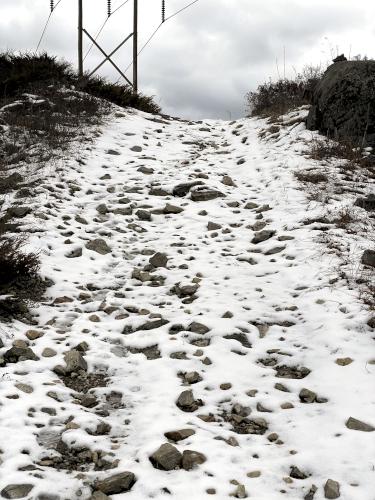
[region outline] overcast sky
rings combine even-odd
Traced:
[[[375,2],[368,0],[199,0],[196,4],[164,24],[140,57],[139,66],[140,91],[154,95],[166,113],[189,118],[220,118],[229,119],[243,116],[245,112],[245,93],[269,78],[276,79],[284,74],[284,52],[286,76],[292,75],[306,64],[327,64],[337,53],[375,55]],[[49,11],[50,0],[0,0],[0,44],[2,49],[35,50]],[[64,57],[76,65],[77,55],[77,0],[61,0],[52,17],[40,49]],[[99,39],[104,49],[109,52],[132,31],[132,0],[131,0],[108,21]],[[161,21],[161,0],[139,0],[140,15],[139,34],[141,47]],[[84,0],[85,26],[94,36],[106,18],[107,0]],[[115,56],[116,63],[124,69],[131,61],[131,42]],[[167,17],[193,0],[166,0]],[[85,61],[86,69],[94,68],[102,59],[97,50],[93,49]],[[118,77],[107,62],[101,73],[114,81]],[[112,0],[113,11],[125,0]],[[131,68],[127,74],[131,77]]]

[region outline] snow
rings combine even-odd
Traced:
[[[29,344],[41,360],[7,364],[0,379],[0,490],[10,483],[34,483],[30,498],[52,492],[62,499],[90,499],[92,481],[129,469],[138,479],[130,492],[112,496],[117,499],[227,499],[237,489],[233,481],[244,485],[250,498],[258,500],[302,499],[314,483],[318,488],[315,500],[324,499],[323,485],[330,478],[341,483],[341,500],[374,500],[374,463],[375,441],[372,434],[350,430],[344,424],[350,416],[375,426],[374,365],[373,340],[366,324],[368,313],[356,294],[337,274],[340,257],[327,253],[314,230],[302,222],[315,212],[292,171],[314,165],[303,156],[304,142],[312,139],[301,121],[305,110],[285,118],[286,134],[263,141],[257,136],[267,122],[251,118],[229,123],[209,120],[199,123],[161,118],[156,122],[146,113],[116,110],[91,143],[81,143],[73,155],[48,174],[38,191],[35,214],[25,217],[25,222],[42,230],[31,234],[30,247],[42,251],[42,275],[54,280],[46,301],[33,309],[39,325],[31,327],[20,322],[3,324],[5,352],[15,339],[26,340],[25,332],[32,328],[45,334]],[[64,365],[63,354],[84,340],[90,345],[85,357],[91,372],[107,373],[110,385],[92,390],[102,403],[111,391],[122,392],[122,405],[104,418],[94,414],[97,409],[80,406],[52,369],[58,364]],[[52,455],[35,441],[40,429],[62,433],[64,443],[112,453],[119,463],[115,470],[66,473],[43,465],[30,472],[17,470]],[[208,460],[193,471],[178,470],[168,472],[154,469],[148,458],[166,439],[163,432],[192,427],[197,433],[176,445],[181,452],[186,448],[204,453]],[[219,417],[225,409],[229,411],[236,402],[251,410],[250,418],[265,418],[269,430],[263,435],[237,434]],[[151,184],[170,192],[176,184],[198,179],[226,196],[197,203],[187,197],[148,195]],[[158,287],[131,278],[134,268],[143,268],[155,251],[167,253],[168,265],[153,272],[166,280]],[[305,366],[312,371],[305,379],[277,379],[275,369],[258,361],[272,356],[278,365]],[[205,405],[192,413],[184,413],[174,404],[182,390],[190,389]],[[152,214],[152,221],[139,221],[135,211],[162,209],[167,202],[185,209],[176,215]],[[176,285],[199,283],[196,300],[186,304],[170,290]],[[150,314],[159,314],[170,323],[156,329],[122,333],[126,326],[137,328],[150,319]],[[250,243],[255,232],[252,226],[259,221],[277,233],[271,238],[257,245]],[[325,403],[301,404],[298,393],[304,387],[329,400]],[[88,241],[102,237],[112,250],[103,256],[84,247]],[[149,361],[143,353],[131,354],[128,347],[141,348],[157,345],[162,357]],[[189,387],[181,384],[178,372],[199,371],[202,381]],[[112,426],[110,436],[94,436],[85,432],[104,420]],[[251,349],[223,337],[241,331],[247,334]],[[188,325],[195,320],[211,328],[204,336],[188,332]],[[309,475],[308,479],[285,481],[294,465]],[[20,382],[31,385],[35,391],[29,395],[13,387]],[[113,209],[134,206],[133,215],[114,214]],[[270,206],[270,210],[244,209],[247,202]],[[198,338],[210,339],[210,345],[200,348],[189,342]],[[48,359],[40,355],[46,347],[52,347],[58,354]],[[215,414],[217,422],[205,422],[196,415]],[[339,367],[336,358],[352,357],[353,363]],[[184,351],[188,360],[172,359],[170,353]],[[95,208],[105,202],[110,212],[101,216]],[[185,330],[172,335],[168,328],[181,323]],[[240,446],[231,446],[219,438],[235,437]],[[54,305],[54,298],[69,296],[73,301]],[[82,257],[67,258],[68,253],[82,247]],[[148,176],[136,170],[143,165],[155,171]],[[236,186],[222,184],[223,175],[231,176]],[[220,224],[222,229],[207,231],[208,221]],[[267,440],[268,434],[277,432],[280,444]],[[56,417],[40,411],[44,407],[55,408]],[[276,382],[285,384],[290,392],[275,390]],[[271,413],[258,412],[256,403],[262,403]],[[247,477],[249,471],[262,471],[258,478]],[[77,424],[78,429],[65,429],[69,420]],[[230,390],[220,390],[221,383],[232,383]],[[358,253],[367,243],[357,238]],[[50,390],[57,393],[58,401],[46,395]],[[280,405],[292,402],[293,408],[281,410]],[[108,305],[118,309],[108,314],[103,310]],[[216,495],[207,495],[207,488],[216,488]],[[265,255],[276,247],[282,248],[278,253]],[[147,230],[139,233],[132,223]],[[89,320],[94,313],[101,321]],[[201,363],[206,356],[213,364]],[[234,316],[222,318],[228,310]],[[131,204],[120,203],[126,196]],[[246,393],[256,389],[254,398]],[[142,152],[130,150],[140,145]],[[82,216],[88,224],[75,220]],[[139,312],[126,312],[134,306]]]

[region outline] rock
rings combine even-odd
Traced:
[[[198,372],[194,371],[190,372],[187,372],[184,376],[185,381],[189,384],[194,384],[200,382],[202,379]]]
[[[349,357],[344,357],[346,358],[337,358],[335,362],[337,364],[340,366],[346,366],[352,363],[353,361],[353,359]]]
[[[281,365],[283,366],[276,366],[275,369],[277,373],[276,377],[281,378],[298,379],[302,379],[309,375],[310,371],[309,369],[305,367],[291,366]]]
[[[168,256],[164,253],[157,252],[149,259],[149,263],[155,268],[162,267],[166,268],[167,266],[168,260]]]
[[[17,188],[18,184],[22,183],[24,182],[24,178],[18,173],[14,173],[4,178],[0,178],[0,193],[2,194],[6,192]]]
[[[210,231],[215,231],[221,229],[222,227],[221,225],[216,223],[210,222],[208,222],[207,226],[207,230]]]
[[[223,197],[225,195],[224,194],[216,190],[206,187],[208,186],[203,186],[201,187],[197,187],[193,190],[191,192],[191,200],[195,202],[207,201],[215,199],[219,197]]]
[[[252,478],[257,478],[261,476],[261,471],[257,470],[249,472],[245,475],[247,475],[247,477]]]
[[[308,493],[305,495],[304,500],[313,500],[316,492],[317,492],[317,487],[314,485],[312,485]]]
[[[240,484],[238,484],[236,489],[231,495],[232,497],[240,499],[243,499],[248,497],[246,490],[244,485]]]
[[[180,286],[180,284],[176,284],[174,288],[174,290],[176,294],[179,298],[189,297],[194,296],[194,295],[197,291],[199,289],[199,285],[198,284],[192,285],[186,285]]]
[[[372,318],[371,316],[367,322],[367,325],[371,328],[375,329],[375,316],[372,316]]]
[[[78,351],[73,349],[64,354],[64,360],[66,364],[65,370],[67,374],[68,373],[77,372],[81,370],[86,371],[87,371],[87,364],[81,353]]]
[[[109,211],[107,206],[105,205],[107,204],[99,204],[96,208],[97,212],[101,215],[104,215],[108,213]]]
[[[206,326],[198,322],[193,322],[189,325],[188,330],[190,332],[198,334],[203,335],[209,332],[211,330]]]
[[[345,425],[348,429],[365,432],[371,432],[375,431],[375,427],[369,424],[363,422],[355,418],[351,417],[350,416]]]
[[[194,398],[193,391],[191,390],[186,390],[181,393],[176,402],[176,404],[182,411],[187,412],[193,412],[197,410],[203,404],[201,400],[195,400]]]
[[[33,341],[43,336],[44,334],[44,332],[40,332],[35,330],[29,330],[26,332],[26,336],[28,339]]]
[[[182,468],[187,471],[191,470],[204,463],[207,459],[205,455],[199,452],[194,451],[190,450],[184,450],[182,456]]]
[[[375,110],[373,106],[373,95],[372,90],[375,84],[375,61],[342,61],[329,66],[322,78],[317,84],[313,93],[312,104],[307,120],[307,129],[312,130],[318,130],[332,138],[338,137],[348,139],[354,143],[362,144],[363,138],[371,146],[375,140]]]
[[[336,481],[329,479],[328,479],[324,487],[324,492],[326,500],[327,499],[336,499],[340,497],[340,484]]]
[[[366,250],[363,254],[361,260],[362,264],[363,264],[370,267],[375,267],[375,250]]]
[[[110,149],[105,152],[109,155],[117,156],[121,155],[121,153],[115,150],[111,149]]]
[[[264,255],[270,256],[268,255],[274,255],[283,251],[287,247],[283,246],[277,246],[279,247],[274,247],[270,249],[265,252],[264,251]]]
[[[272,230],[263,230],[255,233],[253,238],[251,241],[251,243],[256,244],[263,242],[271,238],[275,235],[276,231]]]
[[[103,239],[95,239],[90,241],[86,244],[86,248],[102,255],[105,255],[111,252],[111,249]]]
[[[244,207],[246,209],[255,209],[259,207],[260,206],[256,203],[252,202],[248,202]]]
[[[79,247],[77,248],[72,250],[68,253],[66,255],[67,258],[76,258],[81,257],[83,252],[81,247]]]
[[[39,359],[31,349],[27,347],[16,347],[14,346],[7,351],[3,355],[5,362],[10,363],[16,363],[20,361],[31,360],[36,361]]]
[[[231,420],[233,427],[234,432],[238,434],[248,434],[263,435],[268,429],[268,425],[266,421],[262,418],[255,418],[251,419],[240,417],[234,420]]]
[[[224,175],[222,179],[221,178],[221,183],[224,185],[231,187],[236,187],[236,185],[231,177],[227,175]]]
[[[95,482],[95,489],[107,495],[112,495],[126,492],[130,490],[137,480],[135,476],[132,472],[126,471],[111,476],[103,480]]]
[[[163,209],[162,210],[164,214],[178,214],[184,211],[184,209],[180,207],[167,203]]]
[[[92,408],[98,405],[98,401],[95,395],[91,394],[85,394],[80,398],[80,402],[81,406],[88,408]]]
[[[149,212],[146,210],[140,210],[142,209],[135,211],[135,214],[138,218],[139,220],[146,221],[150,221],[152,220],[150,212]]]
[[[375,210],[375,194],[369,194],[367,197],[363,198],[357,198],[354,205],[362,208],[369,212]]]
[[[1,490],[1,495],[3,498],[10,499],[14,499],[25,498],[30,492],[33,488],[35,486],[31,484],[10,484]]]
[[[300,401],[303,403],[313,403],[315,400],[316,402],[317,395],[315,392],[308,390],[310,389],[302,388],[299,394]]]
[[[150,460],[154,468],[169,471],[169,470],[180,469],[182,461],[182,456],[180,452],[172,445],[168,443],[165,443],[158,448],[150,457]]]
[[[159,328],[169,323],[170,322],[161,318],[157,319],[148,321],[140,326],[136,328],[136,331],[147,331]]]
[[[14,206],[13,207],[9,207],[7,210],[7,216],[15,218],[22,218],[31,213],[31,207]]]
[[[296,466],[292,466],[290,470],[290,472],[289,476],[295,479],[302,480],[306,479],[308,476],[307,474],[302,471],[297,467]]]
[[[130,150],[134,152],[142,152],[142,147],[140,146],[136,145],[130,148]]]
[[[183,197],[187,195],[190,191],[192,187],[199,185],[201,185],[204,183],[201,181],[193,181],[191,182],[179,184],[174,187],[172,191],[173,196],[179,197]]]
[[[146,175],[150,175],[154,173],[154,169],[145,166],[141,166],[136,170]]]
[[[178,442],[188,438],[189,437],[195,434],[195,431],[191,429],[182,429],[174,431],[169,431],[163,434],[166,438],[175,442]]]
[[[22,383],[16,383],[15,386],[16,387],[23,392],[27,394],[29,394],[33,393],[34,389],[29,385]]]
[[[247,348],[251,348],[252,347],[251,344],[248,339],[247,335],[244,333],[238,333],[236,332],[232,334],[225,335],[224,338],[230,340],[235,340],[240,343],[243,347]]]
[[[56,356],[57,353],[54,349],[46,347],[42,352],[42,357],[46,357],[47,358]]]
[[[109,497],[105,494],[99,491],[97,491],[93,493],[93,494],[90,498],[90,500],[110,500],[110,497]]]

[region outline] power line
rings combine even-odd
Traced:
[[[110,16],[108,16],[98,31],[94,39],[96,42],[104,29],[110,18],[111,17],[119,10],[128,3],[129,0],[125,0],[122,4],[113,11]],[[91,44],[85,55],[83,59],[84,62],[88,56],[93,48],[94,47],[94,43],[91,43]]]
[[[42,41],[46,32],[51,18],[56,9],[61,2],[63,0],[59,0],[56,5],[52,5],[54,4],[51,2],[51,11],[48,17],[44,27],[38,43],[37,45],[36,52],[38,51]]]
[[[149,44],[163,25],[165,22],[173,18],[193,5],[199,1],[200,0],[194,0],[188,4],[184,7],[177,11],[173,14],[165,18],[154,31],[141,48],[138,53],[139,56],[143,51]],[[126,72],[133,64],[133,62],[131,62],[126,68],[124,72]],[[119,78],[116,83],[120,80]]]

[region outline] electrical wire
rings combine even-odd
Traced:
[[[194,0],[184,7],[174,13],[166,18],[164,22],[162,21],[147,40],[143,46],[142,46],[137,55],[139,56],[149,44],[163,25],[164,23],[165,22],[173,18],[193,5],[199,1],[200,0]],[[133,61],[125,68],[124,73],[133,65]],[[117,81],[116,83],[117,83],[121,80],[121,76]]]
[[[110,14],[112,15],[106,18],[106,19],[98,31],[94,39],[96,42],[104,29],[110,18],[111,17],[119,10],[128,3],[129,0],[126,0]],[[85,55],[83,59],[84,62],[88,56],[93,48],[94,47],[94,43],[91,43],[91,44]]]
[[[38,51],[43,39],[46,32],[51,18],[57,7],[58,7],[62,0],[59,0],[52,11],[50,13],[45,24],[41,35],[39,41],[37,45],[36,52]]]

